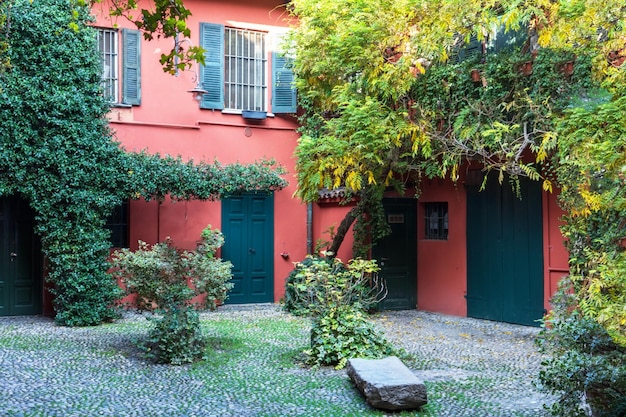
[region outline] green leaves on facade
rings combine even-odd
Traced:
[[[91,20],[87,7],[75,5],[79,18],[72,17],[64,0],[17,0],[1,4],[0,15],[5,15],[11,5],[11,30],[2,32],[10,47],[6,53],[12,64],[0,78],[0,195],[21,194],[35,211],[35,231],[41,238],[48,264],[47,277],[52,284],[57,323],[73,326],[97,325],[117,316],[113,307],[121,292],[115,281],[106,271],[110,246],[104,222],[113,209],[127,198],[162,198],[169,193],[176,199],[218,199],[239,192],[269,192],[282,189],[286,184],[276,163],[269,161],[249,165],[187,162],[178,158],[140,153],[127,153],[114,141],[105,117],[110,106],[101,93],[101,61],[97,52],[95,31],[88,24]],[[79,26],[79,31],[68,28],[71,21]]]

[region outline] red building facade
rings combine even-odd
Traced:
[[[279,57],[281,41],[290,24],[283,2],[271,0],[229,2],[212,0],[185,0],[185,5],[193,12],[187,23],[193,32],[190,39],[178,39],[180,45],[202,45],[207,51],[204,66],[195,66],[174,76],[164,73],[158,57],[172,48],[173,40],[156,39],[146,42],[131,23],[96,9],[100,51],[103,57],[106,92],[114,103],[108,119],[117,139],[126,150],[182,156],[184,160],[250,163],[273,158],[287,170],[288,187],[271,195],[243,195],[216,202],[130,201],[118,226],[123,242],[136,249],[138,239],[153,244],[170,236],[177,246],[193,250],[203,228],[209,224],[222,230],[227,240],[221,256],[233,262],[235,287],[228,301],[238,303],[278,302],[284,294],[285,279],[296,261],[302,260],[318,240],[329,240],[328,230],[337,226],[348,209],[325,198],[308,206],[293,196],[296,190],[294,150],[298,139],[295,99],[289,71]],[[555,195],[541,191],[539,184],[529,184],[521,201],[496,184],[486,193],[477,192],[475,172],[468,170],[458,183],[436,179],[423,182],[419,197],[389,194],[385,201],[386,215],[394,233],[374,248],[372,256],[380,262],[391,293],[383,308],[412,308],[448,314],[531,324],[543,314],[560,277],[567,274],[567,256],[558,227],[560,214]],[[351,258],[352,236],[347,237],[338,256],[345,261]],[[199,103],[189,92],[199,83],[207,92]],[[44,312],[50,312],[50,300],[44,300]]]

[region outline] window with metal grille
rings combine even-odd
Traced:
[[[120,248],[125,248],[129,247],[129,202],[125,200],[122,204],[116,207],[111,215],[107,218],[106,228],[111,232],[109,240],[113,247]]]
[[[267,65],[266,34],[262,32],[229,28],[225,28],[225,53],[224,94],[225,106],[228,109],[262,111],[267,111]]]
[[[99,28],[97,32],[98,50],[101,54],[103,66],[102,80],[103,92],[104,96],[114,103],[119,102],[119,68],[118,37],[118,31],[111,29],[105,29]]]
[[[425,239],[442,240],[448,240],[448,202],[434,202],[432,203],[424,203],[425,223]]]

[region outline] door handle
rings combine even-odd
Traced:
[[[13,260],[18,256],[17,253],[13,252],[10,252],[11,261],[15,261]]]
[[[249,253],[250,254],[255,254],[256,252],[254,248],[250,248],[248,249]]]

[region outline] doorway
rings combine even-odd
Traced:
[[[42,308],[42,258],[39,242],[36,238],[33,231],[34,215],[27,202],[17,196],[0,197],[0,316],[29,315],[41,314]]]
[[[385,280],[388,290],[387,296],[380,304],[380,308],[384,310],[394,310],[415,309],[417,305],[417,201],[412,198],[384,198],[383,203],[386,220],[391,229],[391,234],[377,242],[372,251],[372,257],[377,260],[381,269],[378,275]]]
[[[499,184],[494,174],[488,181],[485,190],[479,192],[479,185],[467,187],[467,314],[471,317],[527,325],[537,326],[544,312],[543,299],[543,275],[542,192],[539,182],[520,177],[519,196],[508,181]]]
[[[274,226],[273,216],[274,208],[273,194],[241,194],[222,200],[222,230],[225,240],[222,250],[222,258],[229,261],[233,264],[233,288],[229,293],[226,303],[231,304],[262,303],[273,302],[274,278],[273,280]]]

